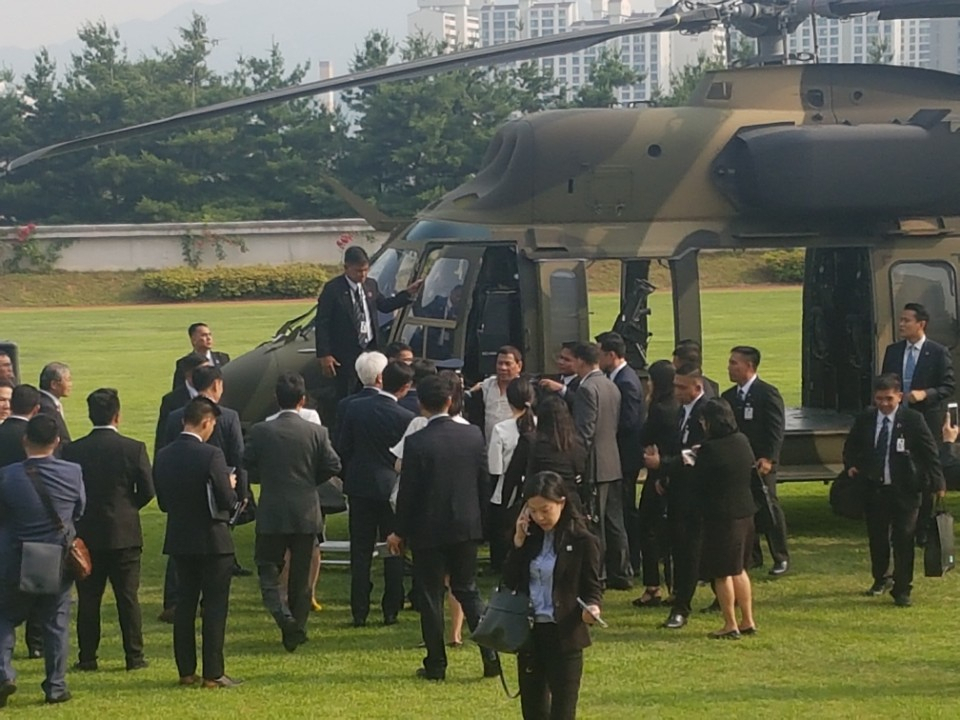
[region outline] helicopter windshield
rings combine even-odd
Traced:
[[[410,285],[416,267],[418,255],[415,251],[394,249],[390,248],[381,253],[371,265],[369,274],[377,283],[382,294],[386,297],[390,297]],[[384,332],[388,331],[394,318],[394,313],[385,313],[379,312],[378,321],[380,327]]]
[[[464,286],[467,281],[471,263],[467,258],[440,257],[441,250],[435,250],[428,255],[424,269],[425,276],[423,289],[411,309],[411,315],[404,326],[401,339],[412,347],[417,355],[436,360],[444,360],[452,357],[454,350],[453,346],[454,332],[463,314],[464,302]],[[419,319],[430,319],[438,322],[420,324]]]

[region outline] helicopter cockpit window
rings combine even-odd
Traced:
[[[956,276],[954,268],[946,262],[930,261],[926,262],[900,262],[891,267],[891,283],[894,319],[898,317],[905,304],[912,302],[922,304],[931,315],[926,334],[937,342],[951,348],[955,347],[960,341],[960,329],[958,329],[958,312],[956,288]]]
[[[464,299],[463,287],[470,270],[470,263],[467,259],[439,257],[439,250],[428,256],[424,270],[426,274],[423,288],[412,308],[401,335],[401,339],[412,347],[416,355],[436,360],[450,359],[454,353],[453,342],[455,329],[463,315]],[[430,319],[430,323],[418,323],[417,319]]]
[[[371,266],[369,276],[376,280],[380,291],[385,297],[389,297],[409,286],[412,280],[416,267],[418,254],[413,251],[402,251],[394,249],[388,249],[378,256]],[[379,326],[384,330],[388,330],[394,318],[394,313],[379,313]]]

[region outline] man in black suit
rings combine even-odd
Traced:
[[[410,364],[414,372],[413,381],[413,385],[410,390],[404,397],[400,399],[400,405],[417,415],[420,413],[419,401],[416,387],[423,378],[437,374],[437,364],[432,360],[424,358],[417,358]]]
[[[914,561],[914,543],[922,494],[932,492],[942,497],[946,491],[936,443],[922,415],[902,405],[903,396],[898,374],[891,373],[879,376],[874,383],[874,404],[857,417],[844,446],[844,465],[849,476],[862,478],[866,491],[866,516],[873,580],[867,595],[880,596],[890,585],[889,567],[892,544],[893,554],[892,596],[897,607],[910,606]]]
[[[77,533],[90,550],[93,569],[89,577],[77,583],[78,597],[77,631],[79,650],[78,670],[93,671],[98,669],[97,653],[101,636],[101,603],[108,578],[116,600],[127,671],[148,667],[143,652],[142,619],[138,597],[143,539],[139,511],[155,497],[151,469],[145,444],[119,434],[120,399],[114,389],[98,389],[87,397],[89,418],[93,426],[90,434],[72,443],[64,450],[63,459],[79,464],[83,471],[83,481],[87,498],[86,512],[77,524]]]
[[[176,565],[179,582],[173,634],[174,652],[181,685],[198,686],[195,624],[200,598],[203,603],[202,626],[202,686],[211,688],[235,686],[241,682],[225,675],[223,648],[234,559],[234,545],[228,525],[230,513],[237,500],[235,475],[230,474],[222,451],[209,443],[222,409],[207,397],[197,397],[189,403],[182,414],[183,430],[175,440],[157,454],[153,471],[159,508],[168,515],[163,551]]]
[[[354,366],[358,379],[362,386],[360,390],[349,395],[339,401],[337,405],[336,420],[332,435],[332,441],[335,449],[340,453],[340,432],[342,425],[342,420],[345,416],[349,405],[360,399],[379,396],[379,390],[382,386],[382,374],[389,361],[385,355],[379,352],[372,351],[363,353],[356,360]]]
[[[11,414],[0,426],[0,468],[25,460],[26,454],[23,442],[30,419],[39,413],[41,393],[33,386],[26,384],[16,386],[11,396]],[[28,657],[33,660],[43,657],[43,632],[41,624],[32,618],[26,620],[25,636]]]
[[[723,393],[722,397],[733,408],[739,430],[748,438],[756,460],[757,475],[767,489],[765,493],[755,492],[755,496],[764,495],[765,508],[761,508],[755,519],[757,529],[765,534],[774,565],[768,573],[775,578],[784,574],[790,569],[785,515],[777,497],[776,472],[784,439],[785,423],[784,402],[777,388],[759,378],[757,373],[761,357],[759,349],[748,346],[737,346],[732,349],[728,363],[729,380],[737,384]],[[764,562],[758,534],[755,538],[753,557],[754,565],[759,567]]]
[[[646,405],[642,383],[634,370],[626,363],[626,343],[618,333],[608,332],[596,337],[600,347],[600,368],[614,383],[620,391],[621,401],[617,432],[617,442],[623,476],[622,484],[624,525],[627,533],[630,564],[633,574],[639,574],[641,559],[640,550],[639,521],[636,490],[639,473],[643,466],[643,451],[639,442],[640,434],[646,418]]]
[[[476,584],[477,550],[483,536],[484,521],[483,512],[490,496],[484,437],[476,426],[454,422],[448,415],[456,389],[456,380],[444,374],[425,378],[420,385],[420,404],[428,415],[427,427],[406,437],[398,498],[396,530],[387,540],[391,553],[399,557],[405,544],[413,550],[415,586],[420,596],[417,605],[421,618],[421,630],[427,654],[416,676],[429,680],[444,680],[447,664],[444,636],[443,603],[445,587],[444,578],[449,574],[451,591],[461,605],[471,632],[477,627],[483,606]],[[485,677],[498,677],[502,668],[495,652],[481,648]]]
[[[659,448],[652,446],[645,449],[644,463],[648,469],[664,468],[667,476],[657,481],[656,489],[659,494],[666,494],[668,520],[673,558],[674,586],[674,602],[668,617],[662,626],[669,629],[680,629],[686,625],[699,578],[700,541],[701,537],[701,513],[698,502],[691,452],[704,441],[705,434],[700,421],[701,409],[706,398],[702,373],[696,365],[688,364],[677,369],[674,382],[675,393],[680,406],[677,434],[669,447]]]
[[[0,379],[9,381],[17,385],[12,359],[6,352],[0,352]]]
[[[178,361],[178,369],[183,370],[183,381],[178,383],[174,389],[163,396],[161,402],[155,436],[154,455],[167,443],[166,433],[167,423],[170,414],[174,411],[183,407],[194,397],[198,394],[192,382],[193,371],[198,367],[210,364],[205,356],[195,353],[191,353]]]
[[[305,382],[300,374],[284,373],[278,379],[275,391],[281,414],[273,421],[258,423],[251,428],[243,457],[251,482],[260,484],[261,490],[256,523],[256,559],[263,602],[281,629],[282,645],[290,653],[307,640],[306,624],[312,605],[312,589],[309,579],[316,539],[323,531],[323,518],[317,488],[341,471],[340,460],[330,443],[326,429],[301,417],[298,412],[306,402]],[[283,606],[279,577],[289,550],[289,566],[287,595],[289,606]]]
[[[61,399],[69,396],[72,390],[72,375],[70,369],[65,363],[53,362],[46,365],[41,372],[39,382],[40,396],[40,413],[50,414],[57,421],[60,443],[55,453],[59,458],[64,448],[69,444],[71,438],[66,422]]]
[[[672,359],[673,364],[676,370],[685,365],[692,365],[699,369],[702,373],[702,365],[703,361],[702,350],[702,345],[696,341],[691,339],[681,340],[674,349]],[[719,383],[702,374],[703,383],[703,388],[707,398],[716,397],[720,396]]]
[[[381,295],[376,281],[369,277],[369,258],[363,248],[351,245],[344,253],[344,273],[326,283],[319,296],[315,324],[316,351],[322,374],[329,378],[336,378],[338,401],[352,392],[358,383],[353,364],[361,353],[368,350],[378,350],[380,345],[378,312],[388,313],[410,304],[422,285],[424,280],[417,280],[405,290],[389,298]]]
[[[541,391],[556,393],[565,400],[571,412],[576,391],[580,383],[580,378],[575,369],[576,358],[574,356],[574,349],[579,343],[575,341],[570,341],[562,344],[556,359],[558,374],[553,377],[546,377],[540,380],[539,387]]]
[[[11,415],[11,406],[12,394],[16,384],[4,378],[0,378],[0,425]]]
[[[211,329],[204,323],[192,323],[188,329],[188,334],[193,349],[191,353],[177,360],[174,373],[171,390],[175,390],[182,385],[187,378],[192,367],[197,367],[187,359],[192,355],[199,355],[208,363],[216,367],[221,367],[230,362],[230,355],[213,350],[213,339]]]
[[[945,347],[926,337],[925,333],[930,317],[924,306],[917,303],[907,303],[899,316],[898,327],[902,340],[886,347],[881,370],[881,374],[897,374],[901,379],[904,397],[909,407],[922,413],[933,436],[938,437],[944,422],[944,415],[947,402],[953,395],[955,388],[955,380],[950,351]]]
[[[399,442],[415,415],[397,404],[412,384],[413,369],[402,362],[393,361],[384,369],[382,387],[376,396],[357,400],[348,406],[340,432],[340,452],[344,466],[344,492],[350,500],[349,517],[352,621],[355,628],[365,626],[369,612],[371,583],[370,578],[372,556],[376,541],[394,532],[396,519],[389,500],[398,480],[395,468],[396,460],[390,449]],[[381,604],[385,626],[395,624],[403,603],[403,562],[401,557],[389,556],[384,559],[384,591]]]

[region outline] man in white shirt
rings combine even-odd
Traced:
[[[513,413],[506,396],[507,387],[511,381],[520,376],[523,368],[523,357],[520,350],[512,346],[502,346],[498,351],[496,362],[496,373],[477,384],[465,394],[472,402],[471,408],[482,409],[484,436],[487,444],[489,444],[494,428],[499,422],[512,418]],[[475,416],[470,414],[471,422],[475,422]]]

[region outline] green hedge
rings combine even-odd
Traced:
[[[763,265],[763,271],[768,281],[776,283],[793,284],[803,282],[805,273],[805,251],[801,249],[791,249],[789,250],[775,250],[763,253],[761,257]]]
[[[144,287],[164,299],[179,301],[234,299],[255,299],[316,297],[320,289],[329,276],[327,270],[322,266],[310,264],[291,264],[276,266],[219,267],[196,269],[185,267],[171,268],[148,274],[144,278]]]

